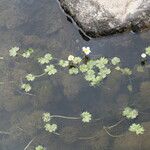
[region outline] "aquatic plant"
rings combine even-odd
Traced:
[[[22,89],[26,92],[32,91],[30,90],[32,89],[30,84],[22,84],[21,86],[21,90]]]
[[[87,112],[84,112],[81,114],[82,122],[86,123],[87,121],[87,123],[91,121],[92,117],[92,116],[89,112],[85,111]]]
[[[146,53],[149,57],[150,55],[150,46],[146,48],[145,49],[145,55]]]
[[[60,66],[63,67],[68,67],[69,65],[69,61],[65,60],[60,60],[59,63]]]
[[[89,55],[91,52],[90,47],[83,47],[82,50],[85,55]]]
[[[142,126],[139,124],[134,123],[129,127],[129,131],[134,132],[138,135],[141,134],[145,133],[144,132],[144,130],[143,126]]]
[[[45,122],[49,122],[51,120],[51,116],[50,113],[43,113],[42,120]]]
[[[57,71],[54,65],[47,65],[45,69],[44,68],[45,73],[47,73],[49,75],[53,75],[57,73]]]
[[[116,65],[120,63],[121,62],[120,58],[116,57],[115,57],[111,59],[111,63],[114,65]]]
[[[24,58],[29,58],[34,51],[32,48],[30,48],[26,50],[22,55]]]
[[[123,109],[122,115],[128,119],[135,119],[138,115],[138,111],[135,109],[129,108],[131,107],[126,107],[125,109],[124,107],[124,111]]]
[[[35,150],[46,150],[46,148],[41,145],[37,145],[39,146],[35,147]]]
[[[35,76],[32,74],[27,74],[25,78],[28,80],[26,81],[34,81],[35,80]]]
[[[69,69],[69,74],[71,75],[75,74],[75,75],[79,73],[79,72],[78,68],[75,68],[73,67]]]
[[[12,47],[9,51],[9,55],[13,57],[15,57],[16,56],[18,51],[19,51],[20,48],[18,47]]]
[[[52,59],[52,55],[49,53],[48,53],[43,56],[45,57],[42,57],[38,58],[38,62],[43,65],[44,64],[48,64]]]
[[[55,132],[57,129],[57,125],[55,124],[46,123],[45,127],[44,125],[46,131],[50,132],[51,133]]]

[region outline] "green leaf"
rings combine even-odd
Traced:
[[[138,115],[138,111],[135,109],[129,108],[131,107],[127,107],[123,110],[122,115],[128,119],[135,119]]]
[[[21,55],[25,58],[29,58],[34,51],[32,48],[28,48],[30,49],[26,49],[28,50]]]
[[[68,67],[69,65],[69,61],[61,60],[60,59],[59,64],[60,66],[64,67]]]
[[[125,69],[121,69],[121,72],[125,75],[131,75],[132,73],[132,71],[128,68],[123,68]]]
[[[137,66],[137,72],[144,72],[144,68],[141,66]]]
[[[133,89],[132,85],[128,85],[127,88],[131,93],[133,90]]]
[[[24,91],[25,89],[25,92],[29,92],[31,89],[31,88],[30,84],[22,84],[21,87]]]
[[[51,124],[47,123],[45,126],[45,130],[51,133],[56,131],[57,129],[57,125],[55,124]]]
[[[114,57],[113,59],[112,57],[111,63],[114,65],[116,65],[120,63],[120,58],[116,57]]]
[[[141,134],[145,133],[144,132],[144,130],[143,126],[139,125],[141,124],[136,124],[134,123],[129,127],[129,131],[134,132],[138,135]]]
[[[47,65],[45,69],[43,70],[47,73],[49,74],[47,75],[53,75],[57,73],[57,71],[54,66],[55,65]]]
[[[35,147],[35,150],[46,150],[46,148],[45,148],[41,145],[37,145],[39,146]]]
[[[26,77],[27,81],[34,81],[35,80],[35,76],[32,74],[28,74]]]
[[[74,64],[78,64],[83,60],[79,57],[74,57],[73,62]]]
[[[69,70],[69,74],[71,75],[76,74],[80,73],[79,72],[78,68],[74,68],[74,67],[70,69]]]
[[[82,122],[87,123],[91,121],[92,117],[92,115],[88,112],[86,111],[81,114]]]
[[[79,66],[80,71],[83,73],[87,72],[88,70],[88,69],[87,65],[83,64]]]
[[[145,49],[145,53],[150,56],[150,46],[146,48]]]
[[[19,47],[14,47],[9,50],[9,55],[13,57],[15,57],[16,56],[18,51],[19,51]]]
[[[51,116],[50,113],[43,113],[43,114],[42,118],[44,122],[49,122],[51,120]]]
[[[52,55],[48,53],[43,56],[45,57],[38,58],[38,62],[41,64],[48,64],[52,59]]]

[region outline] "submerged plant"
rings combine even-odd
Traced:
[[[131,107],[127,107],[123,110],[122,115],[128,119],[135,119],[138,115],[138,111],[135,109],[129,108]]]
[[[136,124],[134,123],[129,127],[129,131],[134,132],[138,135],[141,134],[145,133],[144,132],[144,130],[143,126],[139,125],[141,124]]]

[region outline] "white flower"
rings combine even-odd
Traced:
[[[141,56],[142,58],[146,58],[146,54],[144,53],[142,53]]]
[[[85,55],[89,55],[91,52],[90,47],[83,47],[82,50]]]
[[[69,61],[73,61],[74,60],[74,56],[73,55],[69,55],[68,58]]]

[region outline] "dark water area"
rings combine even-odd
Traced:
[[[125,33],[88,40],[83,37],[74,23],[70,22],[66,15],[61,9],[58,2],[54,0],[0,0],[0,56],[4,58],[0,62],[0,150],[34,150],[36,146],[41,145],[45,146],[47,150],[123,150],[127,149],[132,150],[149,150],[150,146],[149,142],[150,134],[150,63],[149,59],[144,67],[144,72],[137,72],[136,68],[141,65],[142,60],[141,55],[146,47],[150,46],[150,31],[144,31],[141,33]],[[60,70],[55,76],[49,77],[43,77],[33,82],[32,87],[31,95],[26,94],[20,90],[21,80],[29,73],[41,74],[42,67],[34,60],[48,52],[52,54],[55,58],[67,59],[68,55],[72,55],[76,56],[80,55],[84,46],[89,46],[92,52],[91,57],[96,58],[100,56],[112,57],[116,56],[120,58],[123,67],[128,67],[133,69],[133,75],[129,78],[122,75],[115,71],[103,81],[101,85],[97,87],[91,87],[82,75],[70,76],[67,71]],[[45,131],[43,125],[41,118],[44,112],[49,112],[53,114],[71,116],[79,116],[84,111],[91,112],[94,120],[87,124],[83,124],[80,120],[64,120],[60,118],[55,118],[52,122],[57,124],[60,135],[51,134]],[[130,106],[139,110],[139,117],[131,121],[125,120],[110,132],[114,135],[125,135],[120,137],[116,138],[110,136],[104,131],[103,127],[112,125],[122,119],[122,108]],[[22,51],[31,47],[35,50],[34,55],[31,59],[13,58],[9,57],[9,49],[18,45]],[[128,131],[128,127],[133,121],[142,124],[145,128],[144,134],[138,136]],[[133,90],[131,93],[127,88],[128,84],[133,86]],[[78,140],[80,137],[97,137],[95,138]]]

